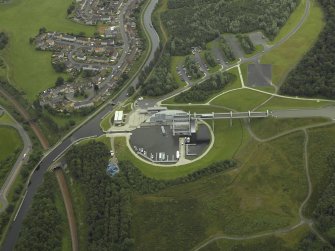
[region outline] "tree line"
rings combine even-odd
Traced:
[[[254,52],[255,50],[255,48],[249,36],[240,34],[238,34],[237,37],[242,47],[242,48],[246,54],[250,54]]]
[[[6,33],[2,32],[0,32],[0,50],[4,49],[8,43],[9,38],[8,37]]]
[[[217,1],[213,0],[168,0],[168,10],[161,14],[163,23],[170,35],[174,50],[174,55],[185,55],[190,53],[191,47],[200,46],[204,48],[206,43],[218,37],[223,33],[246,33],[257,30],[262,30],[271,40],[277,35],[280,29],[286,22],[290,15],[295,9],[300,0],[283,0],[279,1],[257,0],[251,0],[247,1],[241,0],[230,1],[222,0]]]
[[[335,2],[327,0],[318,0],[325,14],[325,19],[326,24],[323,31],[322,31],[318,40],[314,46],[304,57],[298,65],[289,75],[280,89],[280,93],[294,96],[323,97],[333,99],[335,98],[335,46],[334,48],[335,40]]]
[[[187,56],[185,59],[185,63],[186,73],[194,79],[199,79],[203,75],[198,66],[194,58],[190,56]]]
[[[188,91],[183,92],[180,94],[174,97],[174,101],[177,103],[183,103],[202,102],[206,101],[211,95],[218,93],[223,90],[228,83],[232,82],[235,78],[233,74],[224,72],[226,73],[218,73],[214,75],[213,75],[207,80],[200,84],[195,85],[191,87]]]
[[[228,61],[234,61],[236,59],[232,51],[232,50],[222,35],[220,35],[219,40],[219,46],[223,52],[223,53],[225,57]]]
[[[171,92],[179,87],[175,80],[170,72],[170,64],[171,58],[169,54],[168,53],[164,53],[159,62],[155,68],[151,73],[148,79],[146,80],[142,80],[142,89],[141,91],[142,95],[151,96],[160,96],[168,93]],[[142,75],[143,78],[146,75]]]
[[[208,167],[197,171],[184,177],[173,180],[157,180],[145,176],[130,161],[123,161],[119,163],[120,172],[112,177],[108,176],[106,172],[106,168],[108,164],[109,150],[106,145],[100,142],[92,141],[86,144],[74,146],[66,155],[66,159],[71,176],[75,182],[79,185],[86,202],[84,210],[86,216],[84,221],[88,228],[87,238],[87,250],[131,250],[135,243],[131,233],[132,213],[131,215],[132,197],[134,193],[145,194],[154,193],[169,187],[193,181],[212,174],[228,170],[236,166],[236,161],[221,161],[212,164]]]
[[[62,250],[63,222],[62,216],[56,206],[56,197],[55,190],[58,189],[57,182],[52,173],[46,173],[43,184],[39,189],[35,196],[31,207],[25,219],[16,245],[14,250],[21,251],[51,250],[55,251],[58,250]]]
[[[333,246],[334,249],[335,245],[335,188],[335,150],[328,154],[327,160],[327,164],[331,173],[331,177],[329,181],[324,180],[324,182],[328,183],[318,200],[315,209],[313,213],[313,217],[316,223],[316,227],[320,230],[324,237],[326,237]]]

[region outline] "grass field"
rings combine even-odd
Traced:
[[[14,0],[11,4],[0,6],[0,30],[9,34],[10,38],[10,42],[8,47],[3,53],[6,61],[9,65],[10,69],[10,77],[15,86],[19,89],[25,92],[29,101],[33,101],[38,93],[53,85],[58,75],[54,71],[51,65],[51,53],[47,52],[37,52],[29,42],[29,38],[34,37],[38,34],[39,28],[44,27],[51,31],[75,33],[84,32],[88,35],[94,34],[95,28],[74,23],[66,18],[66,11],[72,0],[60,0],[56,1],[50,0]]]
[[[267,119],[252,119],[251,122],[251,127],[255,134],[259,137],[263,139],[264,139],[277,135],[286,131],[305,126],[312,125],[329,121],[330,120],[328,120],[324,118],[310,118],[290,119],[265,118]]]
[[[261,63],[273,65],[273,84],[279,85],[283,82],[289,72],[302,58],[310,49],[313,46],[325,24],[322,10],[316,0],[312,0],[310,14],[308,18],[299,31],[295,34],[287,41],[278,47],[263,56]]]
[[[14,128],[6,126],[0,126],[0,187],[3,184],[7,176],[14,164],[22,148],[22,142],[19,134]]]
[[[282,234],[273,235],[268,237],[259,238],[250,240],[239,241],[229,240],[218,240],[201,249],[201,251],[240,251],[245,250],[260,251],[285,251],[298,250],[299,244],[307,235],[311,234],[310,229],[305,225],[304,225],[288,233]],[[322,250],[317,248],[322,244],[320,240],[316,240],[314,244],[315,248],[314,250]]]
[[[0,123],[10,123],[10,124],[14,123],[13,119],[6,113],[4,113],[4,114],[0,116]]]
[[[22,143],[18,132],[14,129],[10,127],[4,126],[0,126],[0,140],[1,138],[0,145],[0,161],[4,160],[6,158],[18,149],[22,149],[21,148]]]
[[[233,91],[226,94],[220,96],[211,102],[212,105],[221,105],[225,107],[230,108],[237,111],[248,111],[253,109],[264,102],[265,101],[270,97],[270,95],[261,93],[248,89],[242,89],[234,91]]]
[[[299,4],[289,18],[285,24],[280,30],[278,34],[274,40],[270,42],[270,44],[274,44],[278,42],[296,27],[299,22],[303,16],[305,11],[306,5],[306,0],[301,0]]]
[[[240,168],[231,172],[217,174],[189,183],[169,188],[157,194],[139,196],[135,198],[133,231],[137,250],[150,250],[150,248],[159,246],[161,250],[189,250],[210,236],[221,233],[238,235],[261,232],[294,224],[298,222],[298,211],[299,205],[306,195],[307,185],[303,170],[303,146],[304,138],[301,132],[270,143],[262,144],[251,142],[252,148],[248,147],[248,154],[241,155]]]
[[[236,76],[236,77],[233,83],[229,83],[225,88],[224,91],[225,91],[238,88],[242,87],[241,80],[239,76],[238,68],[236,67],[228,71],[230,73]]]
[[[291,98],[290,98],[273,97],[273,98],[259,108],[258,110],[265,110],[270,109],[268,110],[288,109],[309,108],[319,108],[324,107],[330,105],[335,105],[335,102],[326,101],[322,101],[314,100],[316,101],[310,100],[302,100]]]
[[[114,112],[112,112],[110,113],[103,118],[100,123],[100,127],[101,127],[103,131],[107,131],[112,125],[112,122],[111,121],[114,116]]]
[[[335,126],[330,126],[326,127],[314,129],[309,130],[310,141],[308,150],[309,154],[310,170],[310,174],[312,178],[313,192],[312,196],[306,208],[305,212],[307,216],[311,216],[317,202],[323,190],[328,183],[334,172],[334,170],[330,170],[327,164],[327,158],[330,152],[335,151]]]

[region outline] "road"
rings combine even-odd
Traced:
[[[27,159],[26,159],[32,149],[32,144],[29,137],[27,133],[22,127],[19,123],[12,118],[15,122],[16,123],[0,123],[0,125],[3,125],[12,127],[18,131],[23,142],[23,149],[17,159],[15,163],[1,188],[0,193],[0,201],[2,204],[2,209],[0,209],[0,212],[6,208],[8,204],[7,200],[7,196],[10,188],[18,175],[20,172],[22,166]],[[10,116],[9,113],[7,113],[3,107],[0,107],[3,110]]]
[[[300,109],[284,110],[280,110],[274,111],[273,110],[272,115],[277,118],[298,118],[317,117],[323,117],[328,118],[334,120],[335,118],[335,110],[334,106],[327,106],[322,108],[316,109]]]
[[[17,241],[22,224],[30,206],[33,198],[36,193],[38,188],[43,183],[43,176],[55,159],[59,156],[75,142],[80,139],[92,136],[101,136],[103,133],[100,127],[100,121],[107,113],[111,111],[112,107],[106,104],[97,115],[88,121],[76,131],[66,138],[47,153],[41,161],[38,169],[33,172],[30,179],[31,182],[27,189],[26,195],[23,200],[21,206],[18,211],[15,219],[12,223],[2,246],[2,250],[6,251],[13,250],[16,242]],[[152,24],[151,19],[151,15],[158,1],[159,0],[151,0],[145,11],[143,19],[143,24],[151,41],[151,50],[146,62],[141,68],[148,66],[154,57],[154,53],[159,47],[159,37]],[[127,98],[127,90],[125,89],[113,102],[124,102]],[[130,85],[135,86],[138,82],[138,77],[136,76]]]

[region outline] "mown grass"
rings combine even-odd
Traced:
[[[285,119],[271,118],[267,118],[265,119],[252,119],[251,122],[251,128],[256,135],[261,138],[264,139],[275,136],[286,131],[301,127],[317,124],[329,121],[328,119],[322,118],[303,118]]]
[[[159,247],[159,250],[189,250],[211,236],[221,234],[241,235],[267,231],[296,224],[299,220],[298,209],[307,192],[307,183],[304,175],[303,150],[304,135],[299,133],[268,143],[260,144],[251,142],[249,147],[245,147],[244,154],[239,156],[239,169],[225,173],[215,174],[197,181],[169,188],[159,193],[136,197],[134,201],[133,214],[133,232],[137,250],[149,250],[153,247]]]
[[[93,140],[94,141],[101,142],[105,144],[110,150],[111,148],[111,143],[110,138],[104,135],[101,136],[96,138],[93,138],[85,139],[79,142],[78,144],[81,145],[87,144],[89,142]]]
[[[71,33],[75,33],[84,32],[88,35],[92,35],[96,28],[78,24],[66,19],[66,11],[71,2],[70,0],[61,0],[57,1],[49,0],[14,0],[9,4],[0,6],[0,30],[4,31],[9,34],[9,43],[8,47],[3,54],[5,59],[9,66],[10,77],[16,87],[25,92],[29,101],[33,101],[38,93],[53,85],[56,79],[59,74],[56,74],[51,65],[51,52],[39,52],[35,50],[33,46],[29,44],[29,38],[37,36],[40,27],[46,27],[47,30]]]
[[[4,123],[13,124],[15,123],[13,119],[6,113],[3,113],[0,117],[0,123]]]
[[[112,125],[112,122],[111,121],[114,116],[114,112],[112,112],[108,114],[101,120],[100,124],[100,128],[101,127],[103,131],[105,131],[109,130]]]
[[[213,147],[208,153],[208,154],[199,160],[193,163],[185,165],[172,167],[161,167],[145,163],[134,156],[127,147],[125,138],[115,138],[115,151],[116,155],[119,160],[129,160],[147,176],[159,179],[172,179],[183,176],[205,167],[214,162],[234,158],[235,154],[249,141],[249,137],[241,121],[234,121],[232,128],[228,121],[215,121],[214,130],[215,139]],[[203,112],[199,109],[194,109],[190,112],[194,111],[199,112]]]
[[[230,108],[237,111],[248,111],[253,109],[264,102],[265,101],[270,97],[270,95],[258,92],[253,90],[247,89],[239,89],[241,90],[236,90],[225,94],[220,96],[212,101],[211,104],[214,105],[221,105],[225,107]]]
[[[225,87],[224,91],[230,90],[242,87],[241,80],[239,76],[238,68],[236,67],[233,68],[226,72],[233,74],[233,75],[237,77],[235,79],[232,83],[230,83]]]
[[[261,62],[265,64],[273,64],[273,84],[279,85],[283,82],[289,72],[302,58],[310,49],[313,46],[325,24],[324,20],[324,16],[322,11],[316,0],[312,0],[311,5],[310,14],[300,30],[284,43],[263,56]]]
[[[335,102],[326,101],[318,100],[302,100],[291,98],[272,97],[268,102],[265,103],[265,104],[258,108],[258,110],[270,110],[289,109],[310,108],[319,108],[324,107],[328,105],[334,105],[335,103]]]
[[[296,27],[299,22],[303,16],[305,11],[306,5],[306,0],[301,0],[295,10],[291,15],[284,25],[280,30],[278,34],[273,41],[270,42],[270,44],[274,44],[278,42]]]
[[[5,126],[0,126],[0,161],[4,160],[14,152],[22,147],[22,142],[19,133],[13,128]]]
[[[274,86],[257,86],[255,87],[251,87],[254,89],[270,93],[276,93],[276,90]]]

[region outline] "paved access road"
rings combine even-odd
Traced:
[[[335,107],[333,106],[327,106],[327,107],[311,109],[300,109],[284,110],[280,110],[272,111],[272,116],[279,118],[298,118],[317,117],[323,117],[328,118],[334,120],[335,118]]]
[[[14,122],[15,123],[1,123],[0,121],[0,125],[8,126],[12,127],[18,131],[21,138],[23,142],[23,149],[20,154],[1,188],[0,193],[0,202],[1,202],[3,206],[1,211],[6,208],[8,204],[7,200],[7,196],[10,188],[15,180],[20,171],[23,164],[26,160],[26,156],[29,154],[32,149],[32,144],[28,135],[21,125],[12,118]],[[9,112],[8,114],[3,107],[0,107],[1,110],[4,110],[9,116]]]
[[[81,127],[71,135],[65,139],[46,154],[40,163],[39,167],[32,175],[30,180],[31,182],[27,189],[26,195],[16,216],[14,221],[12,223],[2,247],[2,250],[7,251],[13,250],[16,242],[17,241],[22,224],[34,196],[38,188],[43,181],[43,175],[58,156],[65,152],[74,142],[83,138],[102,135],[103,133],[100,127],[100,121],[107,113],[111,111],[112,107],[106,104],[97,115],[88,121]],[[159,0],[151,0],[145,11],[144,16],[143,24],[151,40],[151,50],[146,62],[142,67],[147,67],[154,57],[154,53],[159,47],[159,37],[152,24],[151,15],[158,1]],[[124,90],[113,102],[123,102],[128,98],[126,94],[128,90]],[[135,86],[138,82],[138,77],[135,77],[130,85]]]

